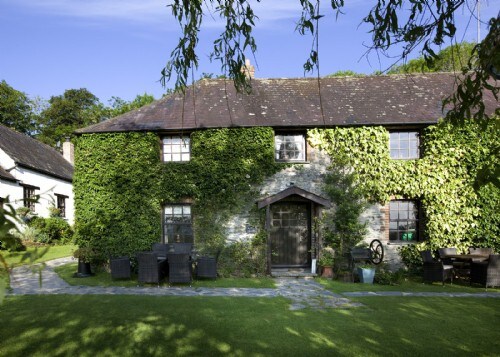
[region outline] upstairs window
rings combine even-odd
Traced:
[[[418,228],[419,226],[419,215],[418,202],[410,200],[392,200],[390,203],[389,241],[394,242],[414,242],[419,240]]]
[[[37,188],[33,186],[23,186],[23,206],[29,208],[31,212],[35,212],[35,204],[37,199],[36,194],[36,190]]]
[[[162,142],[163,162],[185,162],[190,161],[190,140],[189,136],[172,135],[174,136],[167,136],[163,137]]]
[[[285,162],[302,162],[306,161],[306,150],[305,135],[301,134],[296,135],[282,134],[284,135],[275,135],[275,160]]]
[[[418,159],[420,155],[419,150],[419,136],[418,132],[390,132],[390,155],[391,159]]]
[[[164,220],[163,224],[164,238],[164,243],[193,243],[193,233],[191,209],[191,205],[176,204],[174,205],[168,205],[164,206]]]

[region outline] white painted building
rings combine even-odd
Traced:
[[[64,142],[63,147],[64,156],[53,148],[25,135],[0,125],[0,201],[8,199],[15,208],[24,206],[30,208],[33,214],[43,217],[48,217],[50,207],[59,208],[63,217],[72,225],[74,220],[74,197],[72,187],[73,165],[73,148],[71,142]],[[39,196],[37,203],[29,199]]]

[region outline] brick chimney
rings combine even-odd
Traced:
[[[62,148],[63,156],[67,161],[73,165],[74,165],[74,145],[70,142],[70,138],[68,137],[66,137],[66,141],[63,143]]]
[[[246,58],[244,67],[241,68],[241,72],[245,74],[247,78],[253,79],[254,77],[255,79],[255,69],[253,65],[252,66],[249,59],[247,59]]]

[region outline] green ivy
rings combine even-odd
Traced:
[[[187,200],[193,203],[193,214],[196,218],[194,226],[197,246],[213,252],[220,249],[226,240],[224,226],[230,216],[237,213],[256,196],[252,188],[259,183],[285,166],[274,162],[274,131],[270,128],[232,128],[198,131],[191,134],[191,161],[179,163],[164,163],[160,161],[160,138],[154,133],[123,133],[87,134],[79,137],[75,149],[76,162],[74,180],[75,202],[75,227],[78,243],[82,246],[90,246],[101,252],[103,260],[112,255],[133,255],[137,251],[150,249],[152,243],[159,241],[161,235],[162,205],[166,203],[177,203]]]
[[[498,117],[487,120],[470,120],[460,126],[443,121],[424,130],[422,137],[423,147],[423,157],[418,160],[391,160],[389,154],[389,135],[384,127],[370,127],[319,129],[310,130],[308,135],[312,144],[327,152],[335,162],[351,166],[362,190],[368,200],[385,204],[392,197],[414,199],[420,199],[424,206],[426,226],[424,234],[427,239],[425,245],[433,248],[453,246],[465,251],[469,246],[488,246],[500,251],[500,214],[499,209],[500,189],[492,184],[484,185],[478,190],[474,188],[479,172],[486,167],[498,167],[500,158],[496,154],[499,145]]]
[[[220,249],[226,240],[224,225],[232,215],[251,207],[256,195],[253,188],[263,183],[263,180],[287,166],[275,162],[273,149],[274,133],[272,128],[232,128],[197,131],[191,134],[191,161],[183,163],[163,163],[160,159],[160,137],[154,133],[110,133],[81,135],[76,142],[75,153],[76,161],[74,179],[75,205],[75,231],[79,245],[93,247],[105,259],[112,255],[132,255],[141,250],[147,250],[161,238],[162,205],[190,200],[193,204],[196,244],[213,252]],[[427,247],[455,246],[463,250],[470,246],[488,246],[500,251],[499,188],[490,184],[475,190],[476,177],[482,169],[498,166],[498,117],[487,121],[469,121],[460,126],[442,122],[425,130],[422,135],[423,157],[418,160],[391,160],[389,156],[389,135],[384,127],[361,127],[308,130],[310,144],[325,151],[339,164],[353,166],[353,173],[365,198],[371,202],[386,203],[391,197],[420,199],[425,209]],[[252,243],[235,247],[230,254],[240,257],[242,251],[255,258],[251,268],[245,261],[245,274],[262,270],[262,255],[258,246]],[[252,210],[253,220],[262,222],[258,210]]]

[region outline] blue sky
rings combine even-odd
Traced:
[[[47,100],[54,95],[61,95],[66,89],[86,88],[97,96],[104,104],[113,96],[128,100],[146,92],[158,98],[166,91],[159,82],[160,73],[177,41],[180,31],[167,6],[170,0],[0,0],[0,77],[16,89],[25,92],[31,97],[39,96]],[[311,46],[311,37],[303,37],[293,30],[300,12],[298,0],[261,0],[254,10],[260,19],[255,34],[258,47],[256,77],[261,78],[304,77],[303,66]],[[353,70],[357,72],[368,73],[386,69],[395,59],[380,57],[375,53],[364,57],[370,38],[367,25],[360,25],[362,17],[367,14],[374,1],[362,0],[348,0],[343,14],[336,20],[331,10],[325,9],[327,16],[320,26],[320,74],[325,75],[340,70]],[[208,53],[221,28],[216,20],[207,19],[201,34],[201,41],[199,49],[200,68],[194,76],[197,80],[202,72],[220,74],[220,64],[208,62]],[[457,40],[475,41],[477,34],[475,18],[467,27],[471,12],[460,10],[457,19],[459,27]],[[486,20],[500,12],[500,0],[483,0],[481,6],[481,19]],[[483,24],[481,31],[483,38],[488,29]],[[472,7],[476,1],[470,0]]]

